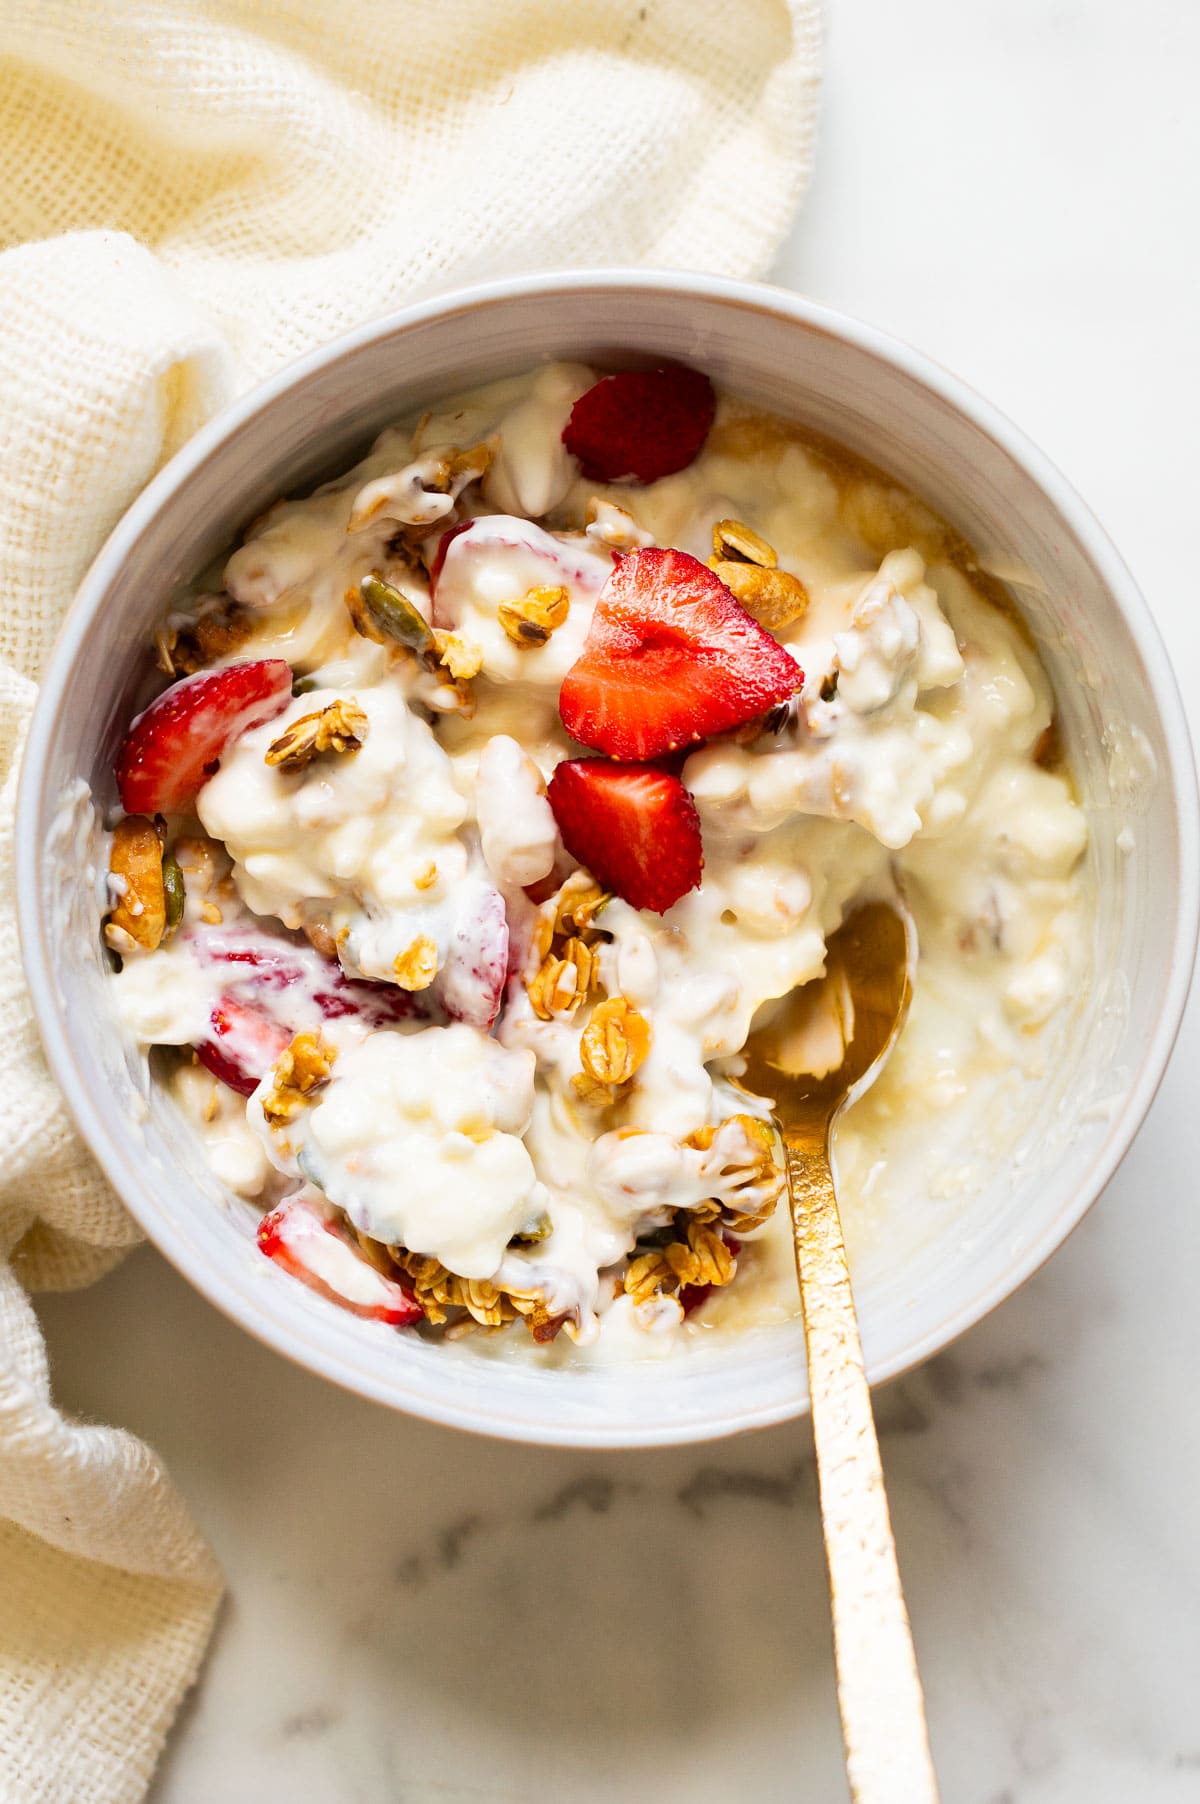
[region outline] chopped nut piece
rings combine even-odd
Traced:
[[[467,682],[479,674],[483,664],[483,652],[477,645],[454,632],[435,630],[433,637],[438,661],[456,683]]]
[[[315,950],[325,957],[334,958],[337,953],[337,941],[328,925],[318,921],[302,922],[302,931]]]
[[[265,762],[290,773],[301,770],[317,756],[328,752],[341,753],[357,751],[367,736],[369,722],[366,714],[353,699],[335,701],[324,708],[297,720],[271,745],[265,755]]]
[[[632,513],[615,503],[600,497],[594,496],[589,499],[585,515],[585,535],[587,539],[611,549],[624,553],[653,543],[652,536],[641,529]]]
[[[535,975],[526,985],[530,1000],[536,1014],[542,1019],[550,1019],[557,1015],[573,1016],[581,1003],[587,996],[594,980],[594,958],[588,946],[579,937],[566,941],[560,956],[549,954]]]
[[[404,952],[396,956],[393,966],[394,976],[398,986],[410,992],[422,991],[430,986],[436,977],[439,966],[437,949],[433,940],[426,935],[419,935]]]
[[[809,604],[808,590],[800,579],[787,571],[762,569],[756,566],[733,563],[721,565],[716,572],[741,604],[766,630],[777,633],[799,621],[807,611]]]
[[[1061,733],[1057,716],[1055,715],[1039,737],[1033,751],[1033,762],[1044,769],[1053,770],[1061,764],[1063,755]]]
[[[569,594],[563,586],[530,588],[522,597],[499,604],[498,620],[509,639],[521,649],[534,649],[546,644],[554,631],[564,623],[569,614]]]
[[[206,606],[202,603],[194,617],[179,625],[166,624],[155,636],[157,662],[168,678],[191,674],[236,650],[250,638],[254,629],[254,621],[250,611],[239,608],[229,597],[220,597]]]
[[[712,535],[714,555],[713,568],[725,561],[738,561],[773,569],[777,567],[778,559],[775,549],[744,523],[734,519],[723,519],[714,525]]]
[[[208,925],[219,925],[223,923],[224,917],[222,912],[217,904],[206,900],[200,906],[200,916]]]
[[[580,1052],[585,1074],[602,1084],[619,1085],[629,1081],[645,1061],[651,1046],[651,1030],[647,1019],[635,1010],[625,997],[618,995],[597,1005],[582,1036]]]
[[[153,952],[161,943],[167,923],[167,902],[163,872],[163,846],[156,826],[143,816],[129,816],[114,828],[110,858],[110,872],[120,893],[105,929],[106,942],[117,952],[123,953],[137,949]]]
[[[808,592],[801,580],[787,572],[746,562],[713,560],[710,567],[752,617],[769,631],[776,632],[799,620],[807,610],[809,603]]]
[[[293,1119],[308,1102],[312,1094],[328,1082],[337,1053],[318,1031],[306,1031],[296,1035],[276,1060],[271,1073],[272,1087],[262,1103],[264,1117],[270,1127],[279,1127]]]

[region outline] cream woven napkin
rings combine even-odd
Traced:
[[[55,1409],[29,1289],[79,1287],[106,1272],[140,1236],[82,1148],[43,1065],[20,970],[13,917],[11,843],[16,764],[37,681],[72,592],[110,527],[161,463],[238,388],[342,329],[422,291],[507,270],[565,264],[642,263],[761,273],[786,230],[808,174],[817,98],[819,0],[337,0],[6,0],[0,18],[0,532],[0,1494],[0,1794],[7,1804],[113,1804],[142,1796],[173,1714],[203,1655],[221,1593],[220,1573],[154,1453],[124,1431],[72,1423]]]

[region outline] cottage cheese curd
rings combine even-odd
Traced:
[[[689,467],[645,486],[587,482],[561,440],[572,405],[596,380],[585,366],[558,365],[484,388],[386,433],[361,465],[308,498],[277,504],[226,563],[221,598],[201,597],[167,619],[163,647],[209,666],[286,658],[300,690],[280,713],[236,738],[179,823],[187,903],[175,932],[149,953],[127,943],[112,986],[121,1018],[142,1046],[199,1047],[168,1078],[223,1181],[264,1208],[307,1183],[415,1287],[430,1322],[526,1320],[588,1345],[611,1316],[613,1339],[669,1345],[710,1326],[795,1312],[786,1224],[771,1220],[782,1180],[764,1105],[737,1090],[738,1056],[758,1010],[821,973],[826,940],[857,902],[903,887],[921,942],[913,1011],[885,1074],[838,1129],[845,1211],[907,1207],[939,1170],[932,1146],[949,1143],[1013,1080],[1036,1079],[1054,1019],[1086,980],[1083,815],[1053,754],[1052,692],[1021,624],[984,588],[967,552],[916,502],[782,424],[723,397],[705,448]],[[596,894],[566,856],[544,789],[557,762],[575,753],[558,717],[558,689],[581,652],[614,556],[656,543],[708,558],[714,521],[745,520],[808,590],[808,609],[778,636],[806,673],[787,718],[703,744],[681,764],[703,830],[704,880],[660,916]],[[588,1079],[588,1026],[615,997],[646,1027],[634,1073],[607,1085]],[[268,761],[282,734],[346,701],[366,720],[358,748],[289,765]],[[363,616],[362,583],[375,574],[401,599],[405,645]],[[521,641],[505,609],[534,593],[560,618],[540,642]],[[325,1047],[320,1079],[281,1076],[277,1060],[298,1033]]]

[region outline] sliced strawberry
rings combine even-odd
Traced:
[[[258,1247],[293,1276],[357,1316],[401,1326],[410,1325],[423,1318],[423,1311],[413,1295],[399,1282],[379,1271],[353,1246],[344,1230],[298,1198],[290,1198],[262,1219],[257,1232]]]
[[[616,565],[597,600],[585,647],[560,686],[560,714],[567,731],[582,743],[618,759],[653,759],[703,738],[731,730],[790,697],[803,683],[803,671],[789,653],[747,613],[716,575],[693,556],[676,550],[652,547],[633,551]]]
[[[701,881],[703,861],[699,820],[693,799],[677,776],[655,765],[620,765],[599,758],[566,761],[558,765],[548,787],[548,797],[566,848],[600,883],[634,907],[662,913]]]
[[[356,1017],[370,1030],[394,1026],[422,1015],[419,999],[389,984],[349,977],[335,961],[325,958],[306,942],[272,935],[255,926],[216,927],[197,925],[190,930],[186,942],[202,966],[213,971],[221,993],[212,1011],[208,1032],[194,1047],[199,1059],[214,1075],[242,1095],[249,1095],[296,1033],[322,1020]]]
[[[429,586],[431,599],[434,596],[450,544],[459,535],[465,531],[474,523],[469,519],[460,522],[444,531],[439,537],[432,561],[429,567]]]
[[[497,1018],[508,970],[509,932],[503,898],[495,889],[481,880],[464,885],[460,891],[458,915],[442,970],[438,973],[433,992],[449,1018],[486,1030]]]
[[[250,1095],[293,1037],[292,1032],[265,1008],[244,1002],[234,995],[223,995],[212,1009],[207,1037],[195,1044],[196,1055],[211,1073],[241,1095]]]
[[[169,813],[187,810],[231,743],[245,731],[275,717],[291,699],[292,672],[285,660],[271,659],[199,672],[172,685],[133,721],[120,750],[116,765],[116,778],[122,805],[128,813]]]
[[[579,461],[584,477],[599,482],[630,480],[645,484],[688,467],[700,452],[714,419],[715,397],[711,382],[703,373],[672,363],[655,369],[620,372],[601,379],[576,402],[562,436],[565,447]]]

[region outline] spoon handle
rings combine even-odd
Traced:
[[[825,1141],[785,1135],[794,1238],[803,1311],[821,1506],[830,1586],[839,1704],[851,1798],[858,1804],[937,1804],[937,1786],[929,1747],[922,1690],[901,1584],[841,1225]]]

